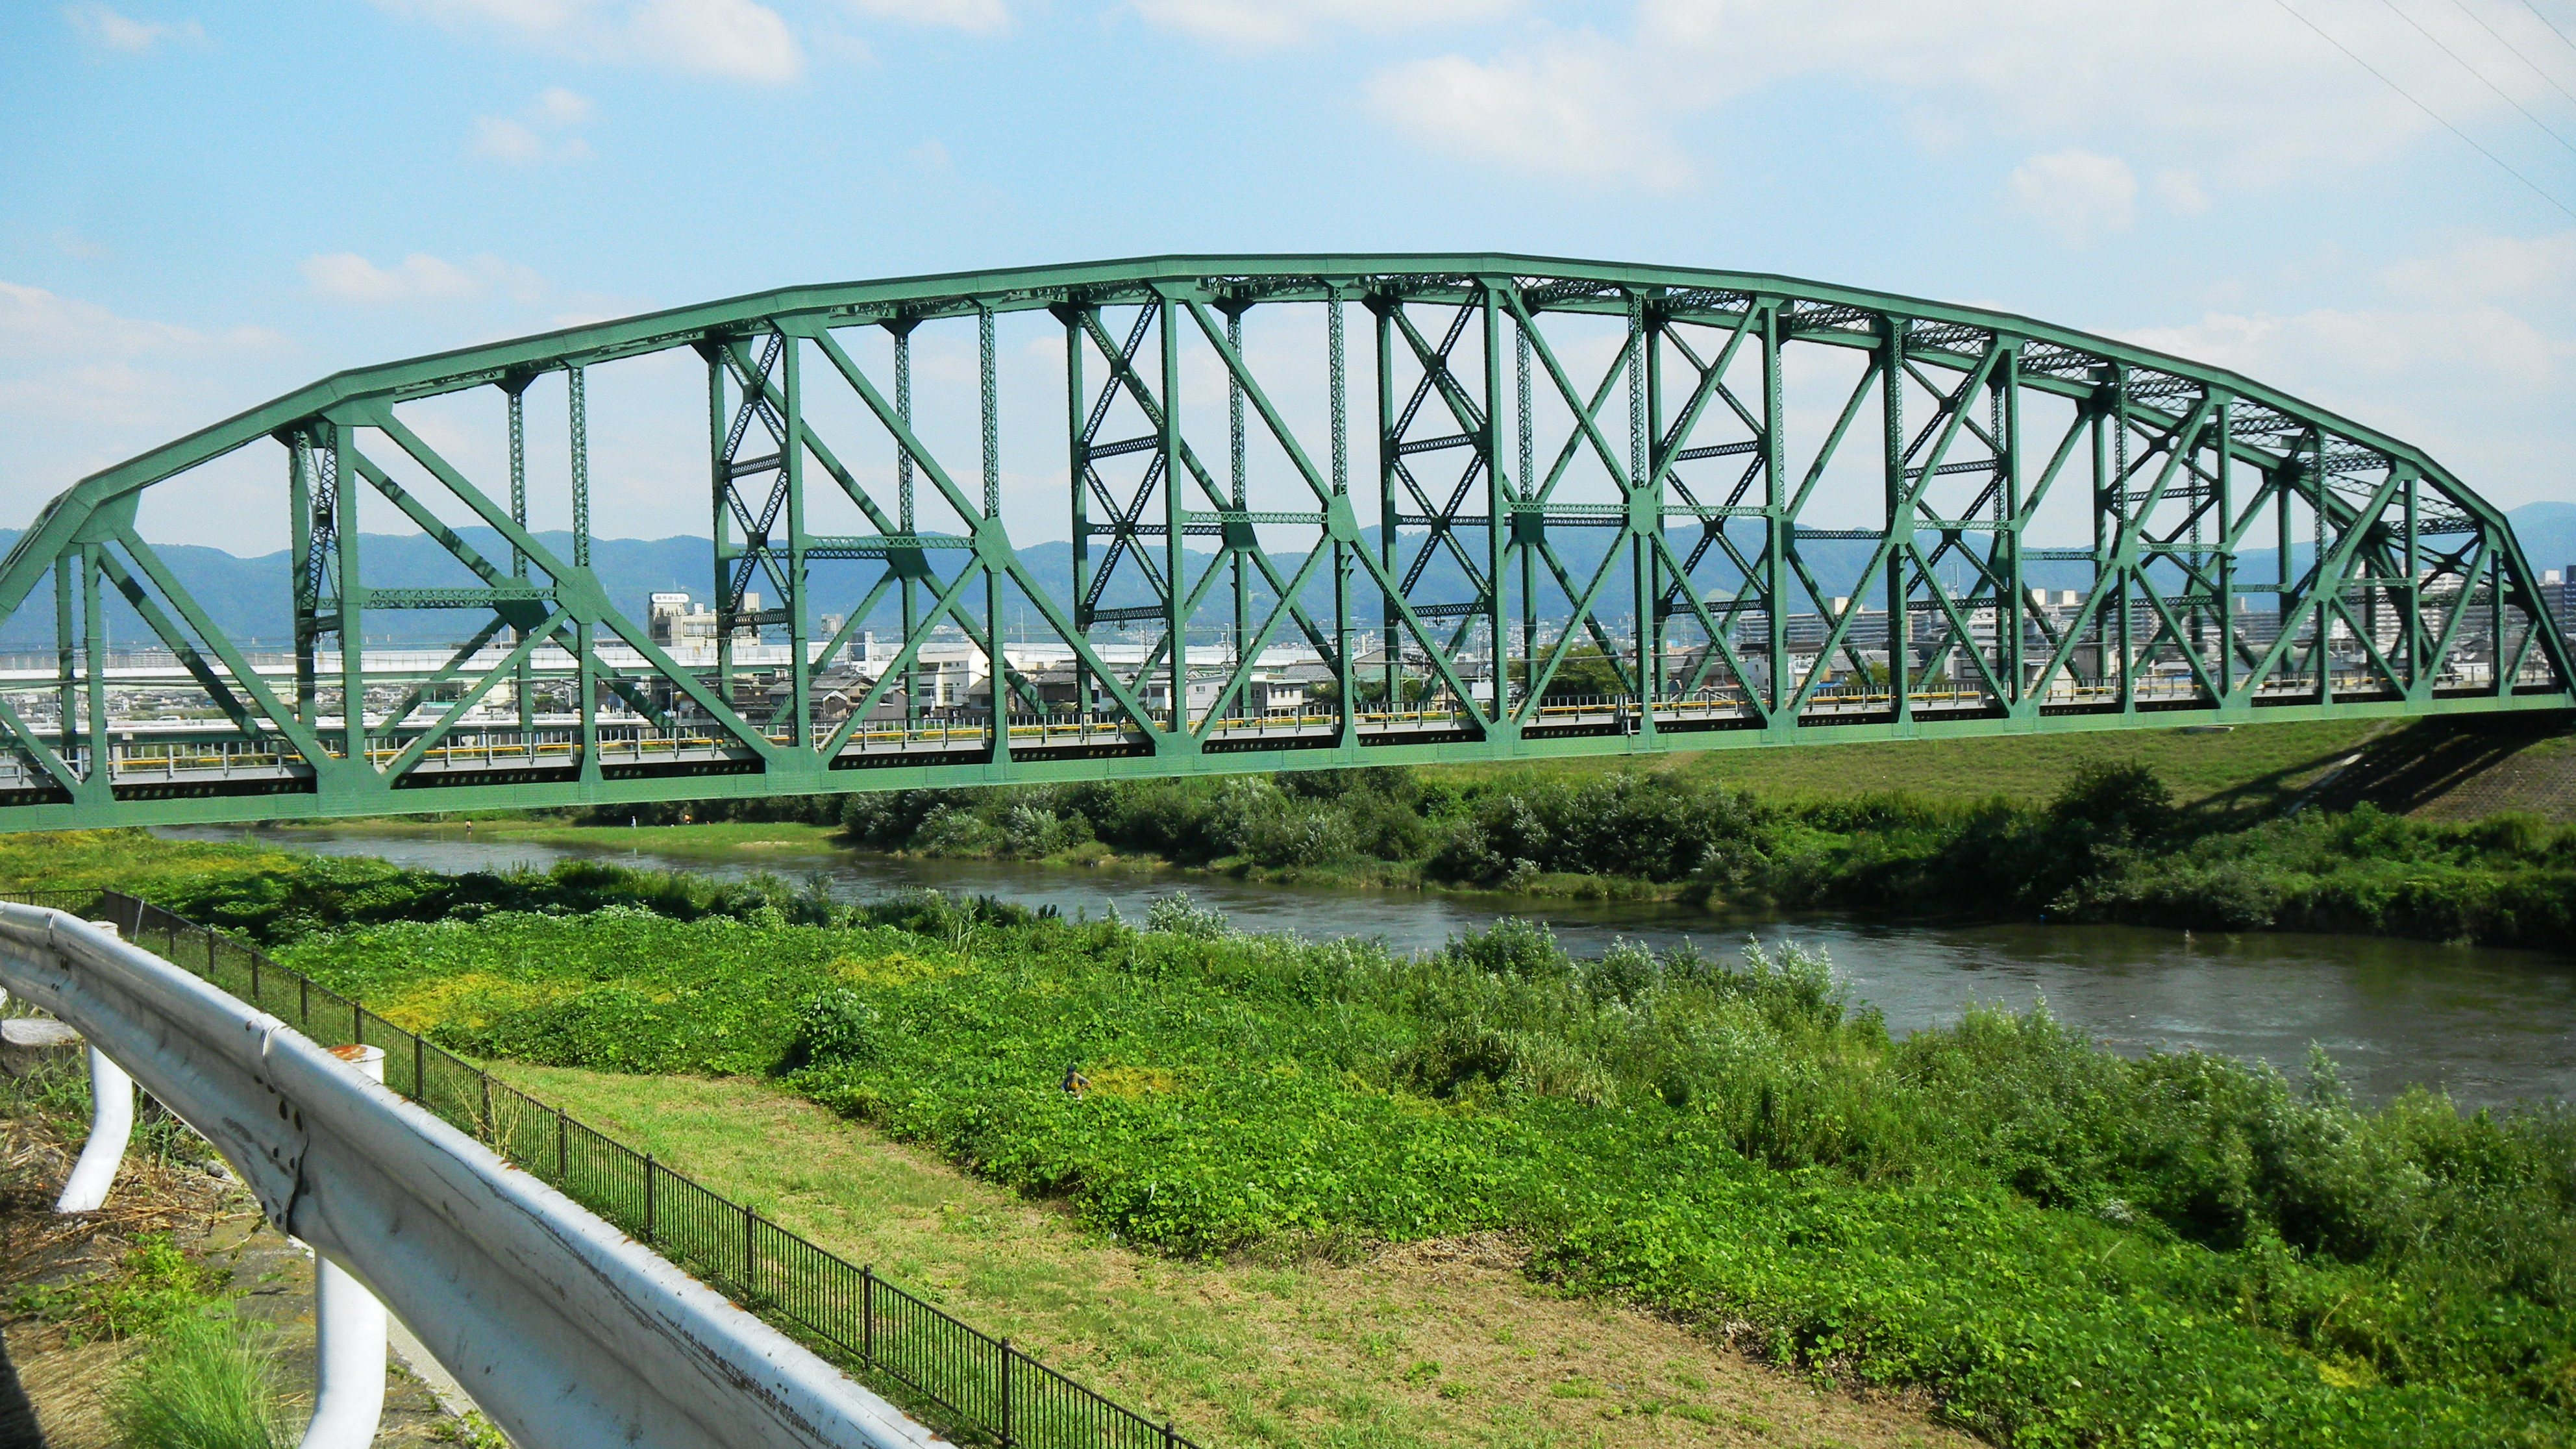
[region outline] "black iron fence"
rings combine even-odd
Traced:
[[[531,1096],[496,1080],[486,1071],[231,938],[120,892],[38,891],[4,897],[114,923],[127,938],[326,1044],[363,1043],[385,1050],[386,1084],[652,1248],[669,1260],[961,1436],[1027,1449],[1200,1449],[1168,1423],[1150,1420],[894,1285],[867,1266],[852,1263]]]

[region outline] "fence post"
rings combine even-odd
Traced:
[[[649,1245],[656,1245],[655,1174],[657,1169],[654,1157],[648,1153],[644,1156],[644,1183],[643,1240]]]
[[[1175,1449],[1177,1442],[1177,1436],[1173,1425],[1168,1419],[1163,1427],[1163,1438],[1166,1449]]]
[[[558,1122],[557,1161],[559,1185],[568,1191],[568,1119],[565,1109],[558,1105],[556,1114]]]
[[[874,1337],[873,1307],[876,1279],[872,1264],[863,1266],[862,1279],[862,1317],[863,1361],[871,1365],[875,1363],[873,1343]]]
[[[353,1044],[364,1045],[363,1023],[364,1013],[362,1002],[353,998],[352,1005],[353,1028],[351,1040]]]
[[[251,1002],[255,1007],[259,1006],[262,994],[260,972],[261,953],[254,951],[251,955]],[[213,949],[210,932],[210,959]]]
[[[745,1259],[744,1281],[746,1298],[751,1296],[756,1279],[755,1234],[756,1212],[747,1205],[743,1210],[745,1229],[744,1239]]]
[[[1012,1362],[1016,1354],[1009,1337],[1001,1339],[1000,1439],[1006,1449],[1014,1444],[1012,1405]]]
[[[426,1103],[425,1052],[423,1038],[415,1033],[412,1038],[414,1077],[413,1083],[414,1087],[413,1098],[415,1103]]]
[[[308,977],[299,976],[299,1029],[304,1030],[309,1036],[310,1022],[310,993],[311,981]]]
[[[488,1141],[497,1147],[499,1136],[493,1114],[491,1094],[491,1080],[487,1071],[478,1072],[481,1098],[481,1126]]]

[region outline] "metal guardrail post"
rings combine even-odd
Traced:
[[[872,1366],[876,1361],[874,1350],[874,1306],[876,1278],[871,1264],[862,1267],[861,1293],[862,1359]]]
[[[55,1207],[58,1214],[90,1213],[104,1205],[130,1139],[134,1116],[134,1087],[131,1077],[93,1043],[85,1046],[92,1093],[91,1124],[87,1138]],[[92,922],[97,929],[112,936],[119,933],[112,922]]]
[[[643,1240],[648,1246],[657,1244],[655,1176],[658,1166],[650,1153],[644,1156],[644,1175]]]
[[[387,1359],[388,1311],[363,1282],[317,1249],[315,1257],[316,1397],[312,1416],[298,1449],[364,1449],[373,1442],[381,1423]],[[385,1052],[359,1043],[332,1052],[373,1081],[383,1080]]]

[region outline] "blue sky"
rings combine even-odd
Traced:
[[[77,476],[343,366],[780,284],[1157,252],[1495,249],[1769,270],[2007,308],[2225,363],[2421,443],[2501,503],[2576,497],[2576,219],[2576,19],[2576,0],[1668,0],[1582,6],[1506,0],[361,0],[332,4],[123,1],[7,7],[0,36],[0,525],[17,525]],[[276,546],[282,511],[265,461],[181,511],[146,512],[148,534],[251,550]],[[609,531],[645,536],[705,529],[686,463],[619,512]],[[2325,39],[2330,35],[2502,160],[2493,163]]]

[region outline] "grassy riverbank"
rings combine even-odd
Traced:
[[[2576,1433],[2576,1124],[2563,1110],[2465,1117],[2421,1094],[2374,1113],[2355,1109],[2324,1065],[2295,1078],[2196,1054],[2121,1061],[2040,1017],[1985,1015],[1899,1043],[1804,958],[1731,963],[1629,950],[1570,962],[1536,929],[1508,925],[1420,961],[1353,946],[1242,939],[1186,907],[1158,910],[1153,929],[1046,921],[926,899],[803,925],[606,910],[575,918],[513,913],[313,934],[287,947],[292,961],[462,1050],[532,1062],[643,1074],[762,1075],[1026,1195],[1064,1200],[1095,1230],[1182,1259],[1353,1254],[1374,1245],[1504,1234],[1528,1247],[1530,1272],[1566,1290],[1632,1302],[1743,1349],[1850,1383],[1931,1394],[1948,1420],[2010,1445],[2539,1445]],[[1226,1436],[1270,1441],[1257,1416],[1229,1414]],[[1069,1063],[1090,1079],[1083,1096],[1062,1090]]]
[[[784,825],[688,825],[676,831],[837,828],[846,845],[933,857],[1014,858],[1089,869],[1140,863],[1277,881],[1699,902],[1728,912],[1812,911],[1899,918],[2109,921],[2235,931],[2280,928],[2552,948],[2576,930],[2576,829],[2511,815],[2464,823],[2414,822],[2320,788],[2366,747],[2367,724],[2316,725],[1709,753],[1644,768],[1608,762],[1418,770],[1395,768],[649,807],[608,812],[647,822],[680,816],[783,817]],[[592,831],[588,841],[643,837],[643,831]]]

